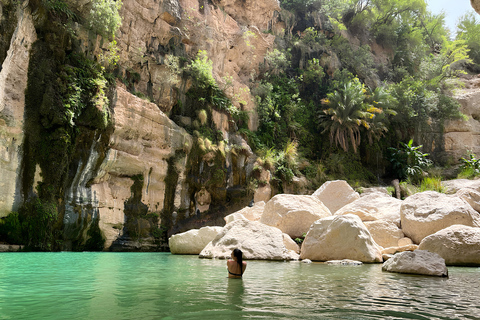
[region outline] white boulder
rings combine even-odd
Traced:
[[[297,243],[293,240],[292,239],[288,234],[284,233],[283,234],[283,242],[285,247],[289,250],[291,250],[298,254],[300,253],[300,248]]]
[[[458,190],[456,194],[454,195],[462,199],[472,206],[472,208],[478,212],[480,212],[480,191],[475,189],[469,188],[463,188],[459,190]]]
[[[236,213],[233,213],[224,217],[226,224],[230,223],[236,220],[248,220],[244,215],[238,212],[234,212]]]
[[[397,243],[398,247],[400,247],[410,245],[414,244],[413,243],[413,242],[410,238],[406,237],[402,237],[404,238],[399,239],[398,244]]]
[[[454,194],[461,189],[466,188],[474,189],[475,190],[480,191],[480,179],[475,180],[463,179],[453,179],[455,180],[442,181],[442,185],[446,188],[446,193],[449,194]]]
[[[382,270],[391,272],[426,275],[435,276],[448,276],[448,270],[445,263],[445,260],[441,257],[438,254],[423,250],[418,250],[414,251],[407,251],[397,254],[383,263]]]
[[[423,239],[419,246],[419,249],[437,253],[439,255],[444,259],[447,265],[476,266],[480,266],[480,228],[476,228],[462,225],[454,225],[441,230]]]
[[[388,196],[392,196],[386,187],[371,187],[369,188],[363,188],[362,192],[360,195],[360,197],[362,197],[373,194],[379,194]]]
[[[390,254],[392,255],[396,253],[408,251],[413,251],[417,250],[419,246],[415,244],[407,244],[409,245],[391,247],[385,248],[382,250],[382,254],[384,255],[386,254]]]
[[[200,253],[200,258],[229,258],[233,249],[237,248],[242,250],[244,259],[271,260],[298,260],[299,255],[292,250],[287,249],[284,243],[284,236],[281,230],[277,228],[265,225],[257,221],[241,220],[235,220],[224,227],[218,234]]]
[[[357,215],[348,215],[334,216],[325,218],[315,221],[306,236],[301,248],[301,259],[309,259],[318,261],[339,260],[347,259],[356,260],[364,262],[382,262],[382,256],[381,249],[375,242],[365,226]]]
[[[338,209],[360,198],[360,196],[346,181],[342,180],[326,181],[322,186],[313,193],[312,196],[316,197],[323,202],[333,215]]]
[[[263,213],[265,206],[265,202],[263,201],[259,201],[261,202],[255,202],[253,206],[251,207],[248,206],[232,214],[225,217],[224,219],[227,223],[231,222],[237,218],[246,219],[252,221],[259,221]]]
[[[385,220],[377,220],[375,221],[371,221],[363,222],[369,231],[373,238],[376,243],[384,248],[398,246],[399,240],[405,237],[401,229],[399,229],[395,223],[391,221]]]
[[[186,232],[173,235],[169,239],[169,244],[170,250],[172,254],[199,254],[209,242],[213,240],[222,229],[222,227],[204,227],[200,229],[193,229]]]
[[[331,216],[329,209],[317,198],[312,196],[305,195],[278,194],[266,203],[260,222],[264,224],[278,228],[283,232],[288,234],[291,238],[295,238],[300,237],[309,230],[312,223],[317,220],[324,217]]]
[[[344,206],[335,213],[336,215],[353,214],[358,215],[362,221],[374,221],[379,219],[392,221],[399,226],[400,220],[400,207],[403,201],[381,193],[371,193],[356,200]]]
[[[480,214],[473,209],[470,205],[458,197],[444,194],[432,191],[426,191],[424,192],[415,194],[405,199],[402,204],[400,209],[402,229],[405,235],[412,239],[414,243],[418,244],[427,236],[452,225],[459,224],[476,227],[480,227]]]

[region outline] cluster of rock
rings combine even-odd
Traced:
[[[228,258],[233,248],[240,248],[247,259],[324,261],[349,259],[367,263],[385,262],[383,269],[389,271],[445,276],[448,272],[445,265],[480,266],[480,213],[475,209],[480,208],[480,182],[470,183],[467,188],[460,188],[462,182],[450,182],[445,184],[451,195],[430,191],[419,193],[402,200],[394,198],[380,189],[369,190],[362,197],[343,180],[327,182],[311,195],[278,194],[266,203],[261,202],[225,217],[226,226],[209,233],[207,237],[202,229],[172,236],[169,242],[171,252],[175,254],[197,254],[205,258]],[[292,240],[306,235],[301,248]]]

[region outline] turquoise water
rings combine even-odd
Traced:
[[[382,272],[379,264],[356,267],[332,266],[317,263],[249,261],[243,280],[226,278],[226,260],[199,259],[195,256],[178,256],[167,253],[66,253],[0,253],[0,319],[223,319],[270,319],[274,318],[295,319],[480,319],[480,268],[449,268],[450,278],[441,278],[396,274]]]

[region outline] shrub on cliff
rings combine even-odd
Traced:
[[[106,38],[112,38],[115,34],[118,29],[121,25],[121,17],[119,11],[122,5],[122,0],[93,0],[92,4],[92,8],[89,15],[87,19],[88,24],[91,29],[98,34],[99,34]]]

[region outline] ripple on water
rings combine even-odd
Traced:
[[[248,267],[243,280],[227,278],[225,260],[198,259],[194,256],[177,256],[161,253],[15,253],[0,255],[0,319],[200,319],[235,319],[239,318],[260,319],[282,318],[287,319],[478,319],[480,312],[480,268],[449,268],[450,278],[439,278],[396,274],[381,272],[381,265],[366,265],[359,267],[331,266],[315,263],[311,264],[257,261],[248,261]]]

